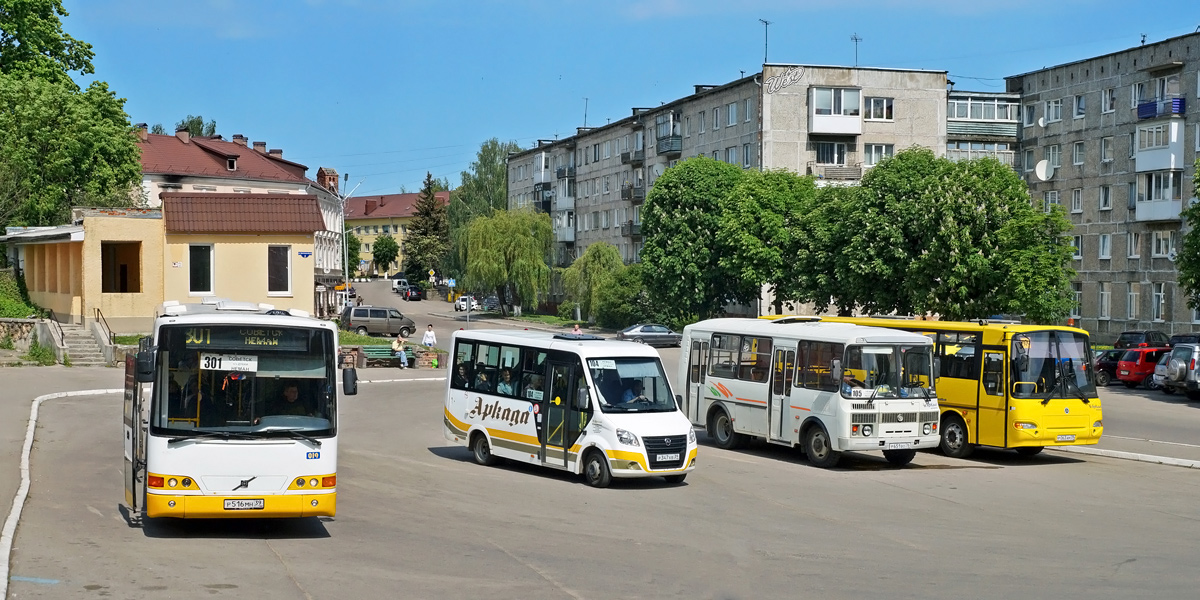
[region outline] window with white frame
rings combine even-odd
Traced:
[[[1098,252],[1098,258],[1103,259],[1111,259],[1111,234],[1104,233],[1099,235]]]
[[[813,87],[815,115],[833,115],[856,116],[860,115],[860,90],[848,88],[825,88]]]
[[[816,142],[817,163],[824,165],[845,165],[846,143],[824,142]]]
[[[1175,230],[1156,230],[1152,232],[1152,257],[1166,257],[1170,255],[1174,249],[1175,245]]]
[[[745,99],[744,102],[744,110],[743,110],[745,122],[750,122],[752,118],[752,99]]]
[[[1200,152],[1200,123],[1194,125],[1194,131],[1195,145],[1197,152]]]
[[[1127,258],[1140,258],[1140,233],[1136,232],[1127,232]]]
[[[1071,242],[1073,253],[1073,259],[1082,259],[1082,235],[1074,235]]]
[[[1061,167],[1061,150],[1058,144],[1047,146],[1046,157],[1049,163],[1049,166],[1056,169]]]
[[[1028,172],[1029,171],[1033,171],[1036,163],[1034,150],[1029,149],[1024,151],[1024,170]]]
[[[868,97],[865,99],[864,112],[864,119],[869,120],[893,120],[894,117],[893,112],[894,99],[886,97]]]
[[[190,244],[189,249],[189,293],[193,295],[210,294],[214,293],[213,244]]]
[[[1082,188],[1076,188],[1072,190],[1071,205],[1071,213],[1082,213]]]
[[[712,117],[713,115],[712,124],[712,128],[715,132],[720,126],[720,111],[719,107],[714,107],[712,110]]]
[[[1098,188],[1099,198],[1098,206],[1099,210],[1103,211],[1112,210],[1112,191],[1111,186],[1105,185]]]
[[[1085,143],[1082,141],[1073,142],[1072,152],[1073,165],[1083,165],[1085,160]]]
[[[1103,91],[1102,104],[1101,108],[1103,113],[1110,113],[1115,111],[1116,95],[1115,88],[1108,88]]]
[[[727,105],[726,109],[727,115],[727,126],[733,126],[737,124],[737,116],[738,102],[732,102]]]
[[[751,144],[747,143],[743,144],[742,151],[742,155],[743,167],[748,168],[752,166],[751,153]]]
[[[1034,125],[1036,118],[1036,104],[1027,104],[1024,106],[1023,121],[1023,126],[1028,127]]]
[[[698,124],[699,128],[698,133],[703,134],[705,131],[705,126],[706,120],[705,115],[705,111],[698,111]]]
[[[607,140],[603,143],[603,158],[607,159],[611,157],[611,142]]]
[[[1105,282],[1099,282],[1098,318],[1106,320],[1111,318],[1111,283]]]
[[[267,260],[267,286],[268,296],[291,296],[290,259],[290,246],[272,245],[267,248],[268,253]]]
[[[1138,181],[1137,200],[1143,201],[1182,200],[1182,171],[1158,171],[1154,172],[1139,174]]]
[[[1082,294],[1083,295],[1081,282],[1072,282],[1072,286],[1074,301],[1070,311],[1070,316],[1077,319],[1081,317]]]
[[[1112,162],[1114,158],[1113,153],[1113,136],[1101,138],[1101,162],[1105,163]]]
[[[864,147],[864,163],[869,166],[875,165],[884,159],[892,157],[894,153],[894,144],[866,144]]]
[[[1059,192],[1055,190],[1044,191],[1044,212],[1048,213],[1051,211],[1051,207],[1059,204]]]
[[[1169,133],[1167,124],[1160,124],[1142,127],[1139,127],[1137,132],[1138,144],[1138,150],[1143,150],[1166,147],[1169,145]]]
[[[1002,99],[962,97],[948,100],[947,109],[947,117],[951,119],[958,119],[988,121],[1007,121],[1011,122],[1022,120],[1018,114],[1020,106]]]
[[[1131,108],[1137,108],[1138,104],[1146,99],[1146,82],[1141,82],[1139,83],[1135,83],[1131,85]]]
[[[735,165],[738,164],[738,149],[736,146],[726,147],[725,154],[725,162]]]
[[[1057,99],[1046,101],[1046,122],[1054,122],[1061,121],[1062,115],[1063,100],[1061,98]]]
[[[607,194],[610,193],[610,176],[605,176],[603,180],[603,193]]]
[[[1152,283],[1152,291],[1153,295],[1152,302],[1152,308],[1153,312],[1152,317],[1154,321],[1161,321],[1165,320],[1166,312],[1166,283]]]
[[[1074,96],[1074,108],[1073,115],[1075,119],[1079,119],[1085,117],[1085,97],[1083,94]]]
[[[363,243],[362,246],[362,251],[365,252],[370,252],[370,244],[368,243]]]
[[[1134,282],[1127,283],[1127,305],[1126,317],[1130,320],[1137,320],[1139,316],[1140,293],[1139,284]]]

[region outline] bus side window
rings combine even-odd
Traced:
[[[741,336],[722,334],[713,334],[710,349],[710,363],[709,372],[712,376],[733,379],[737,379],[737,370],[741,340]]]
[[[468,389],[471,385],[474,376],[472,367],[474,352],[474,344],[470,342],[457,341],[456,345],[455,358],[455,364],[451,382],[453,388],[460,389]]]
[[[987,394],[999,396],[1004,394],[1003,377],[1003,355],[999,353],[990,352],[984,355],[982,382]]]
[[[941,368],[940,377],[974,380],[979,380],[979,365],[980,361],[978,343],[980,337],[976,334],[967,334],[942,332],[938,336],[937,355],[941,357]]]
[[[765,382],[769,372],[771,361],[772,339],[763,337],[744,337],[741,346],[740,362],[738,372],[738,379],[746,381]]]

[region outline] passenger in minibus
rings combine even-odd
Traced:
[[[514,387],[512,379],[512,372],[510,368],[504,368],[501,373],[501,380],[497,383],[496,394],[513,395]]]
[[[491,383],[486,372],[479,368],[476,377],[474,388],[478,391],[487,392],[491,393],[492,389]]]
[[[469,379],[468,365],[465,363],[458,363],[453,379],[453,386],[457,388],[464,388],[468,387]]]

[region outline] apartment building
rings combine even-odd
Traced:
[[[641,249],[641,209],[648,191],[667,168],[688,157],[706,156],[748,169],[785,169],[818,177],[821,183],[854,183],[869,168],[898,149],[920,144],[942,155],[947,142],[947,80],[945,71],[931,71],[782,64],[766,64],[761,72],[721,85],[696,85],[692,94],[653,108],[633,108],[630,116],[598,127],[580,127],[573,136],[557,140],[540,140],[533,149],[509,155],[508,191],[510,208],[531,207],[551,214],[555,232],[555,264],[565,267],[590,244],[603,240],[618,247],[625,262],[637,262]]]
[[[1186,202],[1194,202],[1193,165],[1200,147],[1200,120],[1186,105],[1200,99],[1200,34],[1192,34],[1006,78],[1008,92],[1020,94],[1021,115],[1018,163],[1030,186],[1031,197],[1044,206],[1063,204],[1073,225],[1076,308],[1072,317],[1099,342],[1112,342],[1122,330],[1157,329],[1172,333],[1200,330],[1200,313],[1188,308],[1186,295],[1179,286],[1175,263],[1184,224],[1180,214]]]

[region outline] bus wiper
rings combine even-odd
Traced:
[[[293,438],[308,441],[319,447],[323,444],[321,441],[311,436],[305,434],[293,429],[280,429],[276,430],[271,430],[272,433],[278,432]]]
[[[1068,358],[1066,365],[1060,367],[1064,372],[1064,378],[1069,381],[1069,387],[1074,387],[1076,395],[1078,395],[1082,402],[1086,404],[1090,404],[1090,401],[1082,391],[1073,375],[1074,373],[1073,362],[1073,358]],[[1066,372],[1069,371],[1072,375],[1070,378],[1066,377]]]
[[[253,436],[245,433],[235,432],[221,432],[214,431],[210,432],[202,432],[177,436],[167,440],[168,445],[192,439],[202,438],[213,439],[257,439]]]

